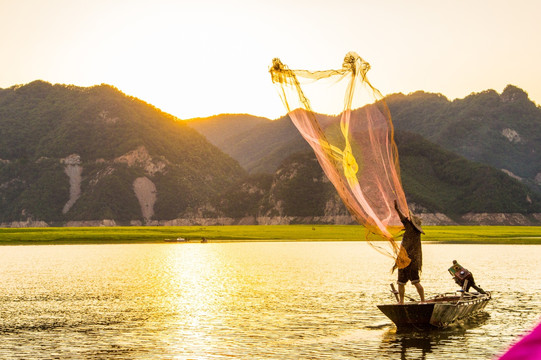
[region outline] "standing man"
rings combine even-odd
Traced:
[[[396,199],[394,203],[397,212],[404,227],[404,232],[401,247],[403,247],[411,261],[409,265],[402,269],[398,269],[398,282],[399,304],[404,304],[405,286],[409,280],[415,286],[420,296],[421,302],[425,302],[424,289],[420,283],[420,278],[419,274],[421,270],[422,266],[421,234],[425,234],[421,227],[421,219],[409,212],[409,219],[399,209]],[[393,270],[398,267],[395,263]]]

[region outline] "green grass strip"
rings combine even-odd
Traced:
[[[181,236],[192,242],[199,242],[203,237],[211,241],[364,241],[366,237],[365,229],[361,226],[347,225],[244,225],[242,226],[189,226],[167,227],[99,227],[61,228],[0,228],[0,245],[49,244],[89,244],[112,243],[163,243],[165,239],[174,239]],[[423,241],[450,243],[526,244],[541,244],[541,227],[525,226],[425,226],[425,235]]]

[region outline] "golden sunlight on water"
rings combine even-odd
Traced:
[[[477,282],[495,294],[484,313],[447,329],[429,332],[398,332],[389,320],[376,308],[377,304],[393,301],[387,288],[396,276],[389,273],[390,261],[364,243],[355,242],[285,243],[262,243],[29,246],[2,247],[0,258],[0,358],[43,359],[55,358],[114,359],[339,359],[363,358],[384,359],[489,359],[500,353],[521,334],[538,322],[541,302],[541,272],[537,265],[541,246],[479,245],[449,245],[425,244],[422,280],[428,295],[456,289],[446,270],[452,259],[456,259],[474,272]],[[414,295],[413,287],[407,286],[408,295]]]

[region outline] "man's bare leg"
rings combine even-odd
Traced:
[[[419,294],[421,301],[421,302],[425,302],[424,291],[424,289],[420,283],[421,282],[416,282],[418,283],[413,284],[416,288]]]
[[[405,285],[401,284],[398,284],[399,302],[399,304],[404,304],[405,289]]]

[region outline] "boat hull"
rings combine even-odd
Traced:
[[[388,318],[394,322],[397,327],[430,327],[430,320],[433,313],[435,304],[431,303],[421,304],[405,304],[404,305],[392,304],[378,305],[378,307]]]
[[[413,302],[402,304],[390,304],[378,305],[378,308],[391,320],[395,323],[398,328],[410,327],[421,328],[425,328],[444,327],[460,319],[465,318],[481,311],[485,308],[491,297],[489,293],[485,294],[468,294],[468,296],[451,296],[447,294],[443,294],[427,300],[425,303]]]

